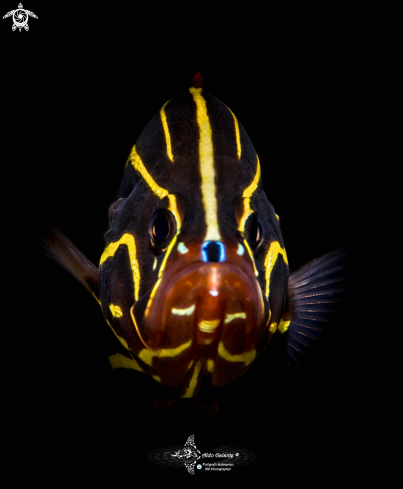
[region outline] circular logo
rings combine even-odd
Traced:
[[[202,467],[201,463],[200,465],[199,463],[197,466],[197,469],[201,469]]]
[[[27,12],[23,9],[18,9],[14,11],[13,18],[15,24],[18,28],[22,28],[23,27],[27,24],[28,20],[28,16]]]

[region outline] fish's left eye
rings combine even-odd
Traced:
[[[171,212],[165,209],[157,209],[154,213],[150,221],[149,228],[149,233],[151,242],[158,251],[163,251],[166,247],[174,235],[176,231],[176,224],[175,219]]]
[[[253,250],[257,249],[261,243],[263,238],[263,233],[261,224],[258,217],[256,213],[254,213],[249,217],[247,227],[249,240]]]

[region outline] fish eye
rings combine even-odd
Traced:
[[[155,247],[161,251],[165,249],[168,243],[175,233],[176,229],[176,225],[174,217],[171,212],[165,209],[157,209],[154,213],[151,219],[149,227],[149,233],[151,242]]]
[[[263,238],[263,233],[261,224],[258,217],[256,213],[254,213],[249,217],[247,225],[248,231],[249,240],[253,249],[257,249],[261,243]]]

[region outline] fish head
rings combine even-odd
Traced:
[[[127,162],[117,200],[109,209],[109,229],[105,236],[106,246],[100,262],[100,291],[102,308],[106,319],[119,339],[142,370],[166,386],[187,388],[184,397],[192,396],[200,376],[209,377],[214,386],[226,385],[247,370],[253,361],[265,348],[281,318],[288,283],[288,265],[278,219],[262,188],[259,158],[245,130],[227,106],[200,87],[192,87],[189,91],[167,102],[148,124],[134,146]]]

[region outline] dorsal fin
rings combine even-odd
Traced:
[[[204,81],[199,71],[195,73],[192,78],[192,87],[195,88],[204,88]]]

